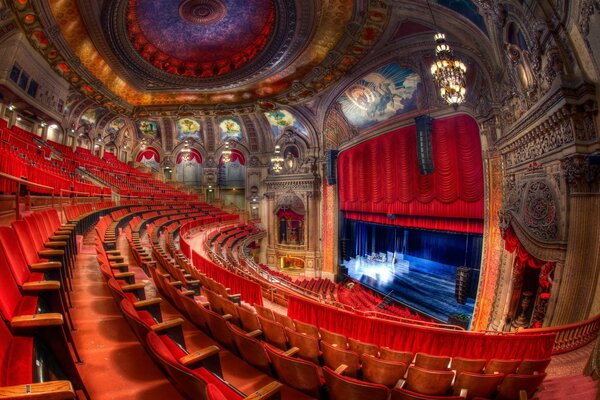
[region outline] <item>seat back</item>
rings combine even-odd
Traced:
[[[384,385],[391,388],[395,386],[399,380],[403,378],[407,368],[406,364],[401,362],[389,361],[380,359],[368,354],[363,353],[361,357],[363,379],[370,382]]]
[[[242,358],[250,364],[266,373],[271,374],[270,364],[269,359],[265,351],[263,344],[258,340],[250,336],[248,336],[246,332],[234,325],[228,322],[227,325],[230,330],[237,349]]]
[[[401,362],[405,363],[406,365],[410,365],[414,359],[414,355],[412,352],[402,351],[393,350],[388,347],[380,347],[380,358],[384,360],[392,361]]]
[[[434,370],[445,371],[449,370],[449,366],[451,359],[450,357],[442,356],[437,356],[431,355],[424,353],[417,353],[415,357],[415,366],[426,369]]]
[[[14,278],[3,251],[0,251],[0,312],[5,319],[9,321],[12,320],[22,299],[21,293]],[[0,321],[0,325],[4,322]]]
[[[490,398],[495,394],[498,389],[498,387],[503,380],[505,376],[504,374],[484,374],[465,372],[458,374],[453,387],[453,395],[459,395],[463,389],[467,389],[467,399],[471,399],[475,397]]]
[[[394,388],[391,393],[390,400],[465,400],[465,397],[459,396],[440,396],[426,395],[413,392],[406,390],[402,388]]]
[[[503,374],[512,374],[516,373],[517,369],[521,363],[521,360],[506,360],[492,359],[487,362],[485,369],[485,373],[488,374],[502,373]]]
[[[451,370],[454,370],[457,376],[462,372],[469,372],[478,374],[483,373],[483,370],[486,364],[486,359],[470,359],[457,357],[453,357],[451,363]]]
[[[262,318],[268,319],[275,322],[275,318],[272,310],[263,306],[256,304],[254,304],[254,308],[255,308],[258,315],[264,317]]]
[[[443,371],[426,369],[416,366],[410,366],[408,371],[405,389],[421,394],[438,396],[447,395],[450,390],[453,378],[455,377],[454,372],[450,371]]]
[[[387,400],[389,395],[389,390],[386,386],[362,381],[344,376],[337,373],[326,366],[324,366],[323,371],[330,400],[357,400],[361,399],[376,400]]]
[[[206,399],[207,395],[206,388],[208,383],[213,383],[206,381],[211,378],[207,375],[208,371],[203,368],[199,368],[193,371],[182,365],[163,342],[155,332],[149,332],[146,338],[146,342],[151,355],[158,362],[174,384],[178,390],[189,398],[196,399]],[[238,400],[243,398],[231,390],[226,393],[227,399]],[[224,390],[219,386],[220,391]]]
[[[290,357],[284,354],[278,349],[266,343],[264,346],[275,371],[280,381],[285,384],[316,398],[321,398],[321,382],[319,377],[318,368],[315,364],[307,361]]]
[[[24,218],[25,223],[28,225],[32,238],[36,244],[36,249],[42,249],[44,246],[44,242],[46,242],[48,238],[47,236],[44,236],[45,232],[45,228],[42,228],[40,220],[33,216],[28,216]]]
[[[319,341],[314,337],[297,332],[285,326],[285,330],[290,346],[292,347],[296,347],[300,349],[296,355],[299,357],[317,364],[319,363],[320,348],[319,347]]]
[[[130,327],[142,345],[146,346],[146,338],[147,334],[151,331],[151,326],[155,324],[150,321],[152,320],[148,313],[144,311],[138,312],[133,305],[129,300],[125,298],[120,303],[120,307],[124,316]],[[140,314],[145,313],[149,315],[144,319]]]
[[[40,260],[37,253],[38,249],[33,241],[30,233],[29,228],[26,223],[22,220],[16,220],[11,223],[11,225],[15,232],[25,258],[28,265],[34,264]]]
[[[262,328],[258,320],[256,313],[249,309],[243,306],[238,306],[238,315],[240,319],[240,323],[242,327],[245,331],[249,332]]]
[[[524,390],[527,399],[531,398],[546,377],[546,373],[534,375],[507,374],[498,389],[497,400],[505,400],[520,399],[519,393]]]
[[[286,315],[281,314],[276,312],[273,312],[274,318],[275,316],[275,321],[279,323],[283,326],[288,328],[292,330],[296,330],[294,322],[291,318]]]
[[[184,306],[186,311],[185,314],[191,321],[195,326],[199,328],[205,332],[209,332],[209,329],[206,317],[206,309],[191,298],[184,295],[180,295],[181,302]]]
[[[336,345],[341,348],[346,349],[347,347],[347,340],[346,336],[328,330],[324,328],[320,328],[319,331],[321,340],[333,345]]]
[[[13,229],[7,226],[0,227],[0,243],[1,251],[4,253],[9,266],[18,285],[21,286],[30,279],[31,273],[25,259]]]
[[[265,318],[260,315],[259,314],[258,318],[262,328],[264,339],[269,343],[283,350],[287,350],[287,340],[285,332],[285,328],[279,323]]]
[[[318,328],[315,325],[303,322],[296,320],[295,322],[294,320],[296,331],[313,337],[317,339],[320,339],[319,332]]]
[[[368,354],[377,357],[379,356],[379,347],[375,344],[363,342],[352,338],[348,338],[348,344],[349,350],[353,351],[360,356],[363,354]]]
[[[231,350],[235,350],[235,344],[231,332],[227,326],[226,321],[223,316],[216,313],[210,310],[205,310],[204,315],[211,333],[211,336],[229,349]]]
[[[531,375],[536,374],[543,374],[551,361],[551,359],[545,359],[543,360],[523,360],[518,368],[517,373],[523,375],[527,374]]]
[[[345,376],[356,377],[359,366],[359,355],[353,352],[328,343],[322,340],[321,343],[321,348],[323,355],[324,365],[336,370],[340,365],[344,364],[348,367],[344,372]]]

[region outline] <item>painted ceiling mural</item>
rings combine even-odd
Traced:
[[[378,42],[390,18],[392,8],[385,2],[355,2],[351,0],[330,0],[326,2],[309,2],[290,0],[173,0],[169,1],[115,0],[101,2],[97,7],[80,7],[77,0],[48,1],[47,7],[35,8],[32,1],[9,2],[25,35],[51,66],[81,93],[105,107],[118,113],[133,115],[137,107],[159,107],[187,104],[197,107],[212,107],[219,103],[232,108],[263,100],[275,100],[280,104],[291,105],[311,98],[342,78]],[[99,52],[100,46],[109,53]]]
[[[177,120],[176,126],[177,132],[177,139],[182,140],[189,138],[197,140],[201,140],[202,135],[201,130],[201,125],[195,120],[188,118],[184,118]]]
[[[274,29],[275,19],[275,8],[273,0],[184,0],[175,8],[172,0],[159,0],[153,1],[129,0],[127,19],[127,27],[130,40],[140,55],[156,67],[173,74],[190,76],[209,77],[226,74],[244,65],[257,56],[266,46]]]
[[[95,125],[102,110],[99,108],[88,108],[81,116],[79,125],[81,126],[82,125],[95,126]]]
[[[421,81],[420,77],[414,70],[392,63],[382,67],[368,74],[351,84],[337,100],[346,119],[354,126],[360,129],[364,129],[397,115],[416,109],[418,88]]]
[[[281,109],[274,111],[265,113],[266,118],[269,122],[274,141],[284,132],[286,128],[293,128],[295,131],[308,137],[308,133],[306,129],[294,115],[290,112],[286,110]]]
[[[116,118],[111,121],[106,129],[107,133],[114,139],[125,126],[126,122],[124,118],[118,117],[120,118]]]
[[[243,134],[240,122],[238,118],[234,117],[220,117],[219,120],[219,127],[222,141],[233,139],[239,141],[243,140]]]
[[[160,139],[160,134],[159,127],[157,121],[143,119],[136,121],[136,130],[139,138],[144,139],[144,138],[149,139]]]

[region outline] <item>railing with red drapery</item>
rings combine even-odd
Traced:
[[[417,155],[416,129],[413,125],[376,137],[341,153],[338,159],[340,209],[363,221],[400,225],[404,217],[411,227],[430,228],[430,218],[447,219],[442,229],[463,232],[476,230],[482,234],[484,206],[483,166],[479,133],[476,121],[467,115],[458,115],[434,121],[432,131],[432,149],[434,165],[434,173],[426,175],[420,174]],[[394,215],[395,219],[387,216]]]
[[[200,272],[204,273],[210,278],[220,283],[231,290],[231,294],[240,294],[242,300],[250,304],[257,304],[262,305],[262,288],[258,283],[254,282],[227,270],[227,269],[221,267],[192,250],[192,263]]]
[[[434,355],[442,355],[456,357],[476,358],[521,359],[545,359],[551,356],[555,338],[555,334],[541,334],[537,335],[519,334],[494,334],[475,332],[454,331],[445,329],[420,326],[361,316],[329,306],[306,299],[290,296],[288,302],[288,316],[294,319],[313,324],[349,337],[402,351],[423,352]]]
[[[204,217],[184,225],[180,230],[180,248],[185,255],[189,258],[197,269],[216,281],[231,289],[232,294],[241,294],[241,299],[250,304],[257,304],[262,305],[262,289],[258,283],[251,281],[215,264],[211,261],[205,258],[192,249],[187,239],[186,234],[190,230],[196,227],[218,222],[231,222],[239,220],[239,215],[235,214],[225,214],[221,215]]]

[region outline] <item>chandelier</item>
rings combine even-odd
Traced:
[[[280,146],[276,144],[273,156],[271,158],[272,170],[276,173],[282,172],[284,159],[281,155]]]
[[[440,94],[443,100],[448,104],[456,108],[465,101],[466,87],[466,65],[455,57],[451,48],[446,42],[444,33],[437,33],[433,36],[436,43],[435,55],[437,56],[431,67],[431,72],[434,82],[440,90]]]
[[[222,151],[221,158],[224,163],[227,163],[231,161],[232,151],[231,151],[229,142],[227,142],[226,141],[224,150]]]

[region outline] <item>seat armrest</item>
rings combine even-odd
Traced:
[[[51,381],[40,383],[35,383],[11,386],[0,387],[0,399],[13,399],[17,400],[22,399],[59,400],[73,399],[76,398],[75,392],[70,381],[66,381]]]
[[[406,380],[404,379],[399,379],[395,386],[395,387],[400,388],[404,388],[405,384],[406,384]]]
[[[194,365],[210,357],[212,357],[218,354],[220,350],[218,346],[212,345],[182,357],[179,359],[180,363],[192,369]]]
[[[288,356],[293,356],[299,352],[301,350],[297,347],[293,347],[288,350],[282,353],[285,355]]]
[[[154,325],[150,328],[155,332],[159,333],[173,328],[176,327],[180,327],[183,323],[184,322],[182,318],[176,318],[157,324]]]
[[[59,326],[63,325],[64,320],[62,314],[58,313],[41,313],[43,314],[23,315],[14,317],[10,322],[12,329],[20,329],[33,328],[44,327]]]
[[[60,289],[60,282],[53,280],[41,280],[43,281],[26,282],[22,285],[22,289],[25,294],[42,291],[54,291]]]
[[[66,235],[55,235],[49,236],[48,239],[54,242],[59,241],[65,241],[70,239],[70,236]]]
[[[227,321],[231,320],[233,316],[230,314],[226,314],[221,317]]]
[[[118,273],[113,273],[114,278],[117,279],[125,279],[135,277],[135,273],[133,272],[116,272]]]
[[[125,285],[120,288],[125,292],[135,291],[140,289],[144,289],[145,285],[142,283],[137,283],[135,284]]]
[[[58,262],[54,261],[56,262],[49,262],[37,263],[29,265],[30,270],[33,271],[40,272],[54,270],[61,269],[62,267],[62,262]]]
[[[138,301],[133,304],[136,309],[144,309],[152,306],[161,304],[162,300],[162,298],[158,297],[156,298],[155,298],[143,300]]]
[[[255,400],[264,399],[279,398],[279,394],[283,385],[283,384],[277,381],[274,381],[255,392],[245,398],[245,400]]]
[[[260,329],[259,329],[252,331],[246,334],[249,336],[255,338],[259,336],[263,333]]]
[[[528,400],[528,396],[526,391],[524,390],[520,390],[519,393],[519,400]]]
[[[340,364],[335,370],[336,373],[342,376],[348,367],[348,365],[344,364]]]
[[[61,256],[64,256],[64,250],[40,250],[42,251],[38,251],[38,255],[42,258],[49,258]]]
[[[63,248],[67,246],[67,242],[63,241],[51,241],[49,242],[45,242],[44,245],[45,247],[52,248]]]

